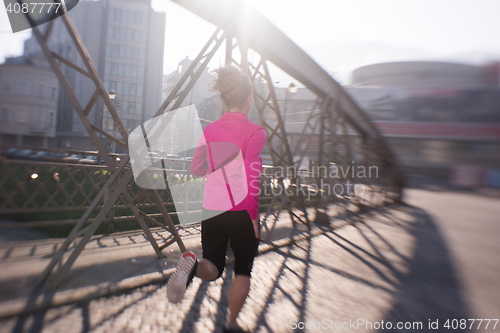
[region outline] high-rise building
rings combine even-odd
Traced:
[[[127,131],[130,132],[141,123],[153,117],[160,105],[161,99],[165,26],[165,13],[156,12],[151,7],[151,0],[111,0],[107,1],[82,1],[69,13],[108,92],[113,91],[116,95],[113,102]],[[91,150],[95,148],[67,96],[64,92],[59,95],[56,147],[69,148],[67,142],[72,149]],[[48,42],[52,50],[81,67],[85,67],[63,25],[62,18],[54,20],[53,32]],[[92,81],[62,63],[63,69],[83,108],[96,90]],[[89,120],[95,125],[114,135],[119,136],[107,109],[100,98],[88,115]],[[42,52],[34,36],[25,42],[25,55]],[[120,147],[115,147],[109,142],[105,145],[109,151],[115,150],[120,153]]]

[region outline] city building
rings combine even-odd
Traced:
[[[459,185],[476,186],[497,184],[496,176],[500,171],[500,104],[499,65],[473,66],[461,64],[436,62],[397,62],[371,65],[356,69],[353,73],[352,85],[344,88],[375,124],[394,153],[400,164],[407,173],[419,174],[449,180]]]
[[[13,58],[7,58],[4,64],[0,65],[0,142],[4,144],[26,145],[45,148],[53,144],[56,133],[57,99],[59,83],[55,75],[44,58],[39,56],[26,57],[22,56]]]
[[[127,131],[130,132],[143,122],[153,117],[160,105],[161,100],[165,23],[165,13],[155,12],[151,7],[151,0],[112,0],[108,1],[82,1],[69,13],[109,94],[114,91],[116,95],[113,102]],[[59,97],[55,147],[83,150],[96,150],[94,146],[68,98],[64,92]],[[85,67],[64,27],[61,18],[54,20],[54,28],[48,43],[55,52],[81,67]],[[84,106],[95,91],[95,86],[92,81],[62,63],[63,69],[80,102]],[[95,125],[118,137],[120,136],[107,109],[100,98],[88,115],[89,120]],[[33,36],[25,42],[25,55],[39,54],[42,50]],[[109,140],[106,144],[108,151],[123,152],[121,147],[113,145]]]

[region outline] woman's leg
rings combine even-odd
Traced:
[[[210,260],[204,259],[199,259],[198,262],[198,267],[197,271],[196,276],[206,281],[212,281],[218,278],[219,274],[219,270],[217,268]]]
[[[231,219],[226,223],[225,228],[230,238],[230,244],[235,258],[234,269],[235,277],[230,288],[228,297],[229,305],[229,309],[228,322],[229,326],[236,326],[236,320],[248,295],[250,287],[250,279],[253,262],[258,250],[259,240],[256,238],[252,221],[246,210],[244,211],[230,211]]]
[[[198,260],[198,268],[196,276],[206,281],[212,281],[221,276],[225,266],[225,259],[229,238],[223,227],[223,223],[226,212],[221,212],[217,215],[215,211],[208,211],[204,209],[203,212],[203,217],[212,216],[203,220],[201,226],[201,235],[203,258]]]
[[[236,320],[239,313],[248,295],[250,287],[250,276],[242,275],[236,275],[232,283],[230,288],[228,297],[229,307],[229,318],[228,323],[230,327],[236,325]]]

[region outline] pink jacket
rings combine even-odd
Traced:
[[[247,115],[242,113],[226,112],[220,119],[206,126],[202,137],[194,154],[191,166],[192,175],[208,178],[205,186],[203,207],[210,210],[247,210],[252,219],[258,219],[259,203],[260,177],[262,168],[261,152],[266,142],[266,134],[263,127],[248,120]]]

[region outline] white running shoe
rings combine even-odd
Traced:
[[[187,287],[196,273],[197,267],[197,262],[195,254],[189,251],[183,253],[178,263],[175,271],[170,277],[167,284],[167,297],[170,303],[177,303],[181,301],[185,293]]]

